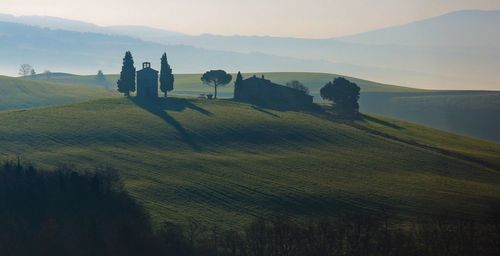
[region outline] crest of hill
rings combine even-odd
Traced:
[[[251,77],[256,74],[259,77],[263,75],[273,82],[280,84],[285,84],[293,80],[297,80],[308,86],[312,93],[319,93],[320,88],[330,81],[342,75],[327,73],[303,72],[256,72],[254,73],[242,73],[245,78]],[[401,86],[385,84],[353,77],[343,76],[356,83],[360,86],[363,92],[423,92],[431,90],[425,90]],[[206,88],[202,86],[200,79],[202,74],[175,74],[175,91],[194,92],[194,93],[203,92]],[[54,73],[58,75],[52,76],[49,80],[50,82],[61,83],[79,84],[102,87],[103,85],[96,80],[94,75],[79,75],[64,73]],[[105,75],[110,84],[114,85],[118,79],[118,74]],[[232,82],[231,85],[219,88],[219,91],[228,93],[233,91]],[[233,77],[237,76],[234,72]],[[43,75],[37,75],[43,77]]]
[[[60,84],[50,82],[0,76],[0,111],[8,110],[47,106],[70,103],[92,99],[111,97],[116,94],[104,89],[98,88],[94,88],[80,85]]]
[[[469,216],[479,215],[500,199],[500,144],[464,137],[404,122],[376,116],[365,116],[365,120],[355,121],[340,120],[326,107],[313,112],[295,111],[278,111],[226,100],[209,101],[173,98],[161,99],[154,103],[123,98],[119,99],[105,99],[76,104],[23,111],[0,113],[0,158],[18,155],[29,161],[45,167],[56,166],[63,163],[72,163],[84,169],[91,169],[98,165],[107,165],[121,170],[128,190],[145,205],[156,221],[170,220],[181,223],[191,218],[208,223],[218,223],[228,226],[237,226],[257,216],[284,211],[294,216],[324,216],[334,214],[340,210],[373,211],[386,207],[400,214],[411,216],[444,212]]]
[[[469,136],[473,136],[489,140],[500,141],[500,135],[497,131],[500,127],[499,107],[500,91],[451,91],[425,90],[386,84],[350,77],[345,77],[357,84],[361,89],[360,107],[363,112],[378,114],[421,124],[444,130]],[[260,73],[256,72],[243,74],[245,78],[255,75],[259,77],[263,75],[274,83],[285,84],[292,80],[298,80],[307,86],[314,97],[314,102],[322,102],[319,93],[320,88],[340,75],[335,74],[300,72],[270,72]],[[201,74],[176,74],[174,90],[171,95],[196,97],[210,92],[209,88],[203,85],[200,80]],[[106,75],[106,83],[97,82],[95,75],[88,75],[84,76],[60,73],[55,73],[50,78],[50,82],[66,84],[79,84],[87,86],[111,88],[115,85],[119,75]],[[226,86],[218,89],[220,97],[232,98],[234,89],[233,82]],[[45,80],[43,73],[39,79]]]

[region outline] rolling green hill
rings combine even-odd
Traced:
[[[299,80],[310,88],[311,94],[319,94],[320,88],[340,75],[321,73],[293,72],[269,72],[267,73],[246,73],[242,76],[249,77],[253,75],[261,76],[262,75],[276,83],[283,84],[292,80]],[[115,86],[118,79],[118,75],[106,75],[108,83],[104,84],[96,80],[96,75],[88,75],[84,76],[62,73],[53,73],[49,79],[42,74],[35,78],[52,82],[68,84],[80,84],[101,87],[108,85]],[[175,79],[174,94],[184,94],[197,96],[201,93],[213,92],[213,89],[203,84],[200,79],[201,74],[176,74]],[[351,80],[355,82],[361,87],[363,92],[421,92],[426,90],[421,90],[412,88],[383,84],[356,78],[347,77]],[[234,89],[232,83],[224,87],[220,87],[220,92],[226,97],[231,97]]]
[[[94,88],[78,85],[64,85],[47,82],[37,81],[0,76],[0,111],[15,109],[19,109],[69,103],[93,99],[109,97],[115,95],[115,94],[103,89],[98,88]]]
[[[500,142],[500,104],[500,91],[447,91],[425,90],[389,85],[353,78],[349,78],[361,87],[360,107],[362,112],[378,114],[417,123],[452,132]],[[319,90],[324,84],[338,76],[334,74],[318,73],[306,73],[291,72],[287,73],[264,73],[265,77],[282,85],[291,80],[299,80],[310,88],[311,95],[315,96],[315,101],[320,102]],[[175,88],[171,95],[188,96],[197,96],[203,93],[212,93],[213,89],[201,83],[199,74],[180,74],[175,76]],[[95,76],[81,76],[59,73],[51,75],[50,81],[60,83],[71,83],[110,88],[116,85],[117,75],[107,75],[107,83],[98,82]],[[233,97],[233,85],[219,88],[219,96],[229,98]],[[42,75],[38,75],[38,79],[47,79]],[[245,78],[254,74],[244,74]]]
[[[222,223],[228,226],[237,226],[258,215],[285,211],[296,216],[322,216],[334,214],[342,210],[376,210],[387,207],[405,216],[446,212],[463,216],[475,216],[489,210],[489,206],[500,202],[500,144],[473,139],[378,116],[368,116],[362,121],[342,121],[325,107],[311,112],[276,111],[225,100],[212,101],[169,98],[153,104],[123,99],[104,99],[69,105],[0,113],[0,159],[8,159],[19,155],[43,168],[70,163],[82,168],[92,169],[97,166],[111,166],[121,170],[127,189],[148,208],[156,221],[169,220],[182,223],[191,218],[208,223]]]

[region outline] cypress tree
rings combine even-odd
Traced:
[[[172,69],[168,63],[166,52],[162,56],[161,61],[160,82],[160,88],[162,92],[164,92],[165,97],[167,97],[167,93],[168,91],[172,91],[174,88],[174,77],[172,73]]]
[[[127,51],[123,60],[123,64],[119,79],[117,83],[119,92],[124,93],[124,95],[128,97],[130,96],[130,92],[135,92],[136,88],[136,68],[134,67],[134,63],[132,55],[130,51]]]
[[[243,80],[243,78],[241,72],[238,72],[234,85],[234,98],[237,99],[240,97],[239,92],[240,94],[239,90],[239,86]]]

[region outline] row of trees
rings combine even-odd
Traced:
[[[120,73],[120,77],[117,83],[118,91],[129,97],[131,92],[136,92],[136,69],[134,65],[133,57],[130,51],[127,51],[123,59],[123,63],[122,68]],[[171,67],[168,63],[167,56],[165,52],[161,58],[161,67],[159,81],[160,79],[160,88],[166,98],[168,92],[174,90],[174,78]]]

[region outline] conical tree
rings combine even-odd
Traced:
[[[166,52],[162,56],[161,61],[160,82],[160,88],[163,93],[164,91],[164,96],[167,97],[167,92],[172,91],[174,88],[174,77],[172,73],[172,69],[168,63]]]
[[[236,99],[240,98],[240,94],[239,87],[243,81],[243,77],[241,73],[242,72],[238,72],[234,85],[234,98]]]
[[[130,51],[127,51],[123,60],[123,64],[119,79],[117,83],[119,92],[124,93],[124,95],[128,97],[130,96],[130,92],[135,92],[136,88],[136,68],[134,67],[134,63],[132,55]]]

